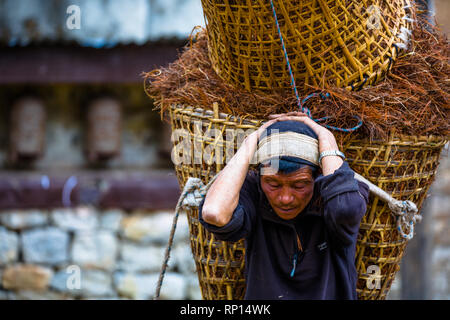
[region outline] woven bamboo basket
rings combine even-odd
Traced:
[[[404,47],[414,12],[409,0],[273,0],[280,28],[299,91],[306,91],[309,86],[319,87],[326,82],[330,85],[355,89],[378,82],[390,68]],[[245,88],[250,91],[256,89],[264,91],[282,88],[291,88],[291,83],[270,2],[269,0],[202,0],[209,42],[208,46],[209,54],[214,69],[219,76],[228,83]]]
[[[348,163],[352,169],[399,200],[411,200],[417,205],[419,212],[437,170],[441,151],[447,141],[446,138],[436,136],[418,137],[397,135],[393,130],[388,141],[372,141],[356,138],[347,140],[341,148],[346,155]],[[206,185],[226,164],[219,163],[212,158],[229,161],[247,133],[258,128],[262,124],[260,120],[237,118],[229,114],[219,113],[216,105],[213,111],[200,108],[181,106],[173,106],[168,109],[173,132],[183,132],[182,136],[173,136],[174,147],[172,155],[179,184],[182,189],[190,176],[200,178]],[[407,241],[401,237],[396,228],[396,220],[385,202],[370,194],[368,208],[360,226],[355,261],[358,274],[357,291],[359,299],[385,299],[397,272]],[[233,243],[216,240],[214,235],[205,230],[198,221],[198,209],[193,208],[188,211],[191,247],[195,260],[203,298],[208,300],[243,299],[245,292],[245,248],[243,240]],[[367,283],[374,275],[370,265],[376,265],[379,269],[379,285],[369,289]],[[194,158],[195,150],[212,155],[209,159]],[[230,133],[234,134],[235,142],[231,143]],[[217,129],[216,134],[204,135],[205,132],[212,132]],[[175,140],[182,141],[175,144]]]

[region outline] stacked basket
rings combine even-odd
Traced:
[[[389,193],[396,199],[413,201],[420,210],[437,169],[441,152],[447,141],[444,137],[432,136],[417,137],[398,135],[392,133],[388,141],[370,141],[366,139],[351,139],[342,147],[350,167],[376,185]],[[366,213],[361,223],[357,245],[356,266],[358,273],[357,291],[359,299],[384,299],[388,292],[398,270],[407,242],[396,229],[396,221],[386,203],[371,194]],[[245,292],[244,266],[245,249],[243,240],[233,243],[216,240],[213,234],[204,229],[198,221],[198,208],[192,208],[188,213],[191,245],[197,268],[203,299],[242,299]],[[202,154],[205,149],[211,150],[211,157],[225,154],[230,152],[224,133],[257,128],[262,122],[239,119],[229,115],[199,108],[180,106],[172,106],[169,111],[173,129],[188,129],[191,134],[184,138],[192,145],[196,144]],[[223,168],[215,164],[209,165],[204,162],[200,164],[194,164],[193,154],[187,165],[182,163],[175,166],[179,183],[182,189],[189,177],[198,177],[206,184]],[[222,133],[215,138],[204,139],[205,133],[215,129]],[[368,279],[379,279],[379,286],[368,286]],[[379,273],[375,274],[368,267],[377,265]],[[174,155],[183,152],[175,146]],[[232,151],[237,152],[237,144]],[[373,277],[378,274],[380,278]]]
[[[300,95],[306,95],[310,86],[333,86],[358,89],[380,81],[406,46],[410,18],[413,12],[408,0],[278,0],[272,2],[278,18],[279,31],[275,22],[270,0],[202,0],[207,27],[209,56],[213,68],[224,82],[262,95],[275,90],[291,90],[292,80],[289,75],[278,31],[283,35],[288,56]],[[405,136],[392,130],[387,140],[371,140],[356,133],[335,133],[337,141],[346,141],[341,147],[351,168],[379,187],[391,194],[396,199],[413,201],[420,210],[437,169],[441,152],[447,141],[443,136]],[[385,299],[394,279],[407,242],[396,229],[396,221],[386,203],[371,194],[367,211],[360,226],[355,262],[358,273],[357,291],[359,299]],[[198,220],[198,209],[194,207],[188,211],[191,246],[196,263],[203,299],[242,299],[245,292],[245,248],[243,240],[233,243],[220,241],[202,227]],[[219,112],[217,104],[204,106],[199,102],[192,106],[174,104],[168,108],[172,130],[183,129],[189,134],[183,138],[183,145],[195,146],[201,154],[208,148],[211,157],[236,153],[240,144],[229,145],[227,134],[241,130],[256,130],[262,123],[262,119],[249,119]],[[171,158],[184,157],[183,161],[174,164],[181,189],[190,177],[200,178],[206,185],[225,165],[207,161],[197,162],[193,153],[187,155],[175,145]],[[368,280],[373,278],[372,265],[378,266],[380,286],[368,286]],[[207,134],[215,129],[216,134]]]
[[[409,0],[366,0],[362,1],[350,0],[279,0],[273,2],[280,28],[299,89],[307,89],[311,85],[316,87],[327,83],[341,87],[356,88],[379,81],[390,68],[407,41],[411,13]],[[291,88],[291,80],[286,68],[286,62],[281,46],[270,0],[202,0],[209,40],[210,58],[215,70],[222,79],[237,86],[242,86],[249,90],[272,90],[278,88]]]

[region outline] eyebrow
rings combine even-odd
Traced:
[[[311,182],[311,179],[305,178],[301,178],[297,179],[291,182],[293,183],[296,184],[294,183],[307,182]],[[280,181],[275,178],[271,177],[266,177],[268,178],[264,178],[270,182],[278,182]]]
[[[311,179],[310,179],[304,178],[306,179],[301,179],[293,181],[293,183],[304,182],[311,182]]]

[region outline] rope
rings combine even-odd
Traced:
[[[170,256],[171,249],[179,215],[182,210],[187,210],[190,208],[199,207],[202,201],[212,184],[220,174],[220,171],[210,180],[206,186],[203,183],[199,178],[190,177],[187,181],[175,208],[175,213],[167,246],[165,252],[163,263],[157,284],[154,300],[158,300]],[[415,204],[409,200],[405,201],[400,201],[393,198],[386,192],[369,181],[362,176],[355,172],[354,178],[367,184],[371,193],[388,203],[389,208],[396,218],[396,223],[397,229],[403,238],[410,241],[414,235],[414,224],[421,221],[422,216],[417,214],[418,210]],[[405,225],[410,231],[406,234],[403,229]]]
[[[183,210],[194,207],[199,207],[200,204],[210,186],[216,179],[219,174],[216,174],[205,187],[201,180],[202,179],[190,177],[186,183],[184,188],[178,201],[175,209],[175,213],[172,224],[168,242],[165,252],[165,254],[156,289],[155,294],[154,300],[158,300],[160,296],[160,292],[163,281],[170,257],[170,253],[172,248],[174,236],[175,234],[179,213]]]
[[[176,206],[172,225],[163,263],[157,284],[154,300],[159,299],[161,288],[169,260],[178,218],[181,211],[194,207],[198,207],[212,184],[220,173],[220,171],[212,178],[206,186],[202,183],[201,179],[191,177],[188,179]],[[410,201],[400,201],[393,198],[384,191],[360,175],[355,172],[355,179],[359,180],[365,183],[369,186],[369,190],[381,199],[387,202],[390,209],[396,217],[397,229],[403,238],[409,240],[413,238],[414,228],[414,224],[422,219],[418,212],[416,205]],[[272,10],[288,69],[291,81],[291,85],[294,91],[299,109],[309,117],[316,122],[321,122],[331,118],[329,116],[316,119],[312,118],[311,112],[305,105],[308,100],[319,95],[323,100],[328,98],[331,94],[313,93],[308,95],[301,102],[298,92],[292,70],[289,60],[273,2],[273,0],[270,0]],[[324,124],[324,126],[335,131],[350,132],[357,130],[361,126],[363,122],[358,116],[353,116],[358,120],[358,124],[351,128],[340,128]],[[402,230],[405,225],[410,228],[408,235]],[[358,89],[359,91],[367,80],[367,77]]]
[[[356,179],[365,183],[369,186],[369,190],[376,196],[388,203],[390,209],[396,219],[396,226],[398,231],[403,238],[409,240],[413,239],[414,233],[414,226],[416,222],[420,222],[422,220],[422,216],[418,212],[417,206],[412,202],[408,200],[404,201],[397,200],[393,198],[386,192],[373,184],[362,176],[355,172],[355,179]],[[409,228],[409,232],[407,233],[404,232],[404,228]]]
[[[298,92],[290,62],[288,56],[284,41],[278,21],[276,11],[272,0],[270,0],[270,3],[275,21],[278,33],[284,54],[291,81],[290,83],[297,99],[297,104],[300,110],[304,113],[310,118],[316,122],[321,122],[325,120],[332,118],[330,117],[325,117],[317,119],[313,118],[309,109],[304,106],[307,100],[318,95],[323,99],[329,98],[329,92],[325,95],[317,93],[314,93],[309,95],[301,101]],[[347,132],[351,132],[356,130],[361,127],[363,122],[358,116],[354,116],[354,118],[358,119],[358,124],[351,128],[341,128],[325,124],[323,125],[328,128],[336,131]]]

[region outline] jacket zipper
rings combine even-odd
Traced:
[[[295,254],[294,253],[293,262],[293,267],[290,274],[290,277],[293,277],[295,273],[296,268],[298,261],[298,257],[299,253],[303,252],[303,250],[299,236],[296,230],[295,231],[297,243],[297,250]]]

